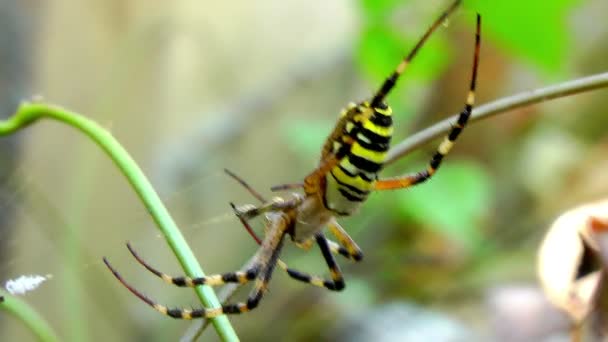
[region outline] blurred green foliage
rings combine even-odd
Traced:
[[[492,1],[480,0],[471,0],[466,2],[466,6],[481,13],[484,19],[483,21],[484,39],[489,41],[513,54],[518,55],[540,67],[546,72],[554,75],[562,70],[566,61],[571,34],[567,29],[566,21],[574,6],[578,4],[578,0],[529,1],[519,0],[496,0]]]

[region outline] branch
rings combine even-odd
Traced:
[[[606,87],[608,86],[608,72],[586,77],[518,94],[497,100],[493,102],[479,106],[474,109],[468,123],[477,121],[515,109],[553,99]],[[432,140],[446,134],[450,130],[458,115],[456,114],[452,116],[408,137],[399,143],[390,150],[385,164],[388,165],[398,160]]]

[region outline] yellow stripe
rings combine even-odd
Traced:
[[[467,98],[466,104],[471,105],[473,105],[475,102],[475,95],[473,91],[469,91]]]
[[[351,150],[351,153],[355,155],[373,162],[380,164],[384,163],[386,156],[387,152],[379,152],[370,150],[363,147],[357,143],[353,143]]]
[[[385,137],[391,137],[393,133],[393,126],[388,127],[384,127],[378,126],[374,124],[369,120],[365,120],[367,121],[364,121],[363,126],[364,128],[377,134],[378,135]]]
[[[312,279],[311,277],[310,284],[311,284],[318,287],[324,287],[324,283],[323,279],[315,277],[313,277]]]
[[[392,111],[391,107],[387,107],[386,109],[378,108],[374,108],[376,112],[380,113],[381,114],[386,116],[390,116],[392,115]]]
[[[362,179],[360,176],[352,177],[344,173],[340,168],[336,167],[332,171],[336,178],[341,182],[349,185],[358,189],[362,191],[371,191],[373,188],[373,184],[367,181]]]
[[[443,155],[447,155],[453,146],[453,141],[450,141],[449,138],[446,137],[439,146],[438,148],[438,152]]]
[[[223,314],[223,312],[222,308],[216,308],[212,309],[207,309],[204,316],[206,318],[213,318]]]
[[[205,284],[213,286],[220,285],[224,284],[224,282],[221,275],[213,275],[211,276],[207,276],[206,279]]]
[[[183,309],[181,313],[182,318],[188,320],[192,319],[192,311],[188,309]]]

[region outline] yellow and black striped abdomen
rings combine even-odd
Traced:
[[[349,215],[355,212],[373,189],[375,182],[378,178],[378,172],[382,169],[386,155],[390,147],[390,142],[393,131],[391,111],[390,107],[369,108],[369,103],[365,102],[352,109],[358,115],[350,115],[346,118],[347,122],[343,125],[344,129],[342,135],[335,137],[334,148],[334,153],[344,156],[338,165],[334,167],[326,177],[326,189],[324,198],[326,207],[339,215]],[[347,148],[344,142],[346,137],[352,142]]]

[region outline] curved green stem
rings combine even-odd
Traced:
[[[44,318],[35,310],[24,301],[14,296],[10,295],[4,291],[0,289],[0,309],[6,311],[24,323],[37,337],[39,341],[50,342],[56,342],[60,341],[55,332]]]
[[[88,119],[81,115],[71,112],[59,107],[37,103],[23,103],[15,114],[8,119],[0,122],[0,135],[7,135],[15,132],[42,118],[47,118],[59,121],[77,129],[93,140],[112,160],[125,176],[156,223],[187,275],[193,277],[205,276],[203,271],[180,231],[142,171],[128,153],[109,132],[93,121]],[[212,323],[222,339],[229,341],[239,341],[237,336],[226,316],[222,315],[212,319]],[[213,290],[207,286],[200,286],[195,288],[195,292],[205,307],[219,307],[220,304]]]

